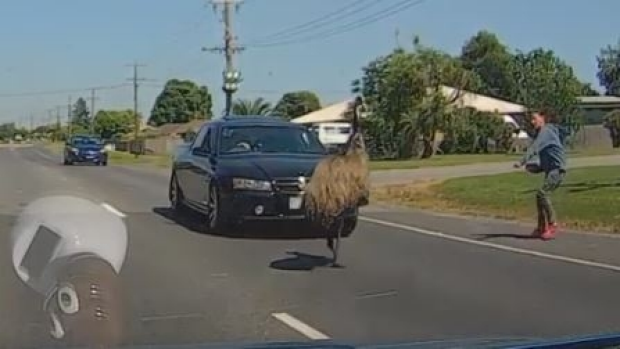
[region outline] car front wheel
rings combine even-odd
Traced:
[[[229,220],[225,215],[221,209],[221,205],[219,192],[219,188],[215,185],[211,185],[209,192],[208,202],[207,221],[207,228],[208,232],[215,233],[222,233],[227,228],[229,228]]]
[[[172,210],[178,213],[184,211],[183,196],[182,192],[178,184],[178,181],[175,173],[173,173],[169,184],[169,198]]]

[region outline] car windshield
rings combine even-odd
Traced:
[[[76,137],[72,139],[71,144],[75,146],[94,145],[101,145],[102,143],[103,142],[99,139],[94,137]]]
[[[223,128],[220,140],[220,145],[219,149],[221,154],[229,154],[249,152],[272,153],[291,153],[296,154],[323,153],[326,151],[317,138],[315,134],[303,128],[291,126],[253,126],[228,126]]]

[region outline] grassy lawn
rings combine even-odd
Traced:
[[[451,155],[438,155],[429,159],[391,160],[372,161],[370,165],[372,170],[411,169],[430,167],[450,166],[481,163],[504,162],[513,162],[520,158],[520,154],[453,154]],[[171,161],[170,156],[162,155],[144,155],[137,157],[126,152],[110,152],[110,163],[123,164],[143,164],[154,165],[160,167],[169,167]],[[572,157],[578,157],[604,155],[620,154],[620,150],[609,148],[603,148],[601,149],[591,149],[584,151],[573,151],[568,153]],[[59,143],[50,143],[45,146],[59,155],[62,151],[63,144]]]
[[[454,154],[452,155],[438,155],[429,159],[395,160],[373,161],[371,164],[371,169],[376,170],[403,169],[412,169],[428,167],[451,166],[480,163],[503,162],[512,162],[518,160],[523,154]],[[591,149],[576,151],[568,151],[569,157],[581,157],[590,156],[611,155],[620,154],[620,150],[609,147],[610,148]]]
[[[536,217],[534,195],[542,180],[541,176],[518,172],[498,175],[453,179],[440,183],[427,182],[408,185],[396,185],[374,189],[373,199],[377,201],[447,212],[521,220],[534,222]],[[561,224],[577,229],[588,230],[597,230],[620,233],[620,165],[572,169],[568,174],[562,187],[553,194],[553,201]]]

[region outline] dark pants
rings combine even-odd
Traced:
[[[538,218],[538,228],[543,229],[548,225],[556,222],[556,216],[550,198],[550,194],[560,186],[565,176],[565,170],[557,169],[545,173],[543,184],[538,190],[536,194],[536,199]]]

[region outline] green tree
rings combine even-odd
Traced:
[[[300,91],[289,92],[284,94],[274,108],[274,112],[278,115],[290,120],[307,114],[320,109],[321,105],[319,98],[314,92],[304,90]]]
[[[590,83],[583,83],[582,86],[581,96],[600,96],[600,95],[599,91],[595,90]]]
[[[610,137],[612,141],[612,148],[620,148],[620,110],[614,110],[607,114],[604,121],[604,125],[609,131]]]
[[[12,123],[6,123],[0,124],[0,139],[4,140],[8,140],[12,139],[15,133],[16,129],[15,123],[11,122]]]
[[[94,129],[96,134],[105,139],[109,139],[117,135],[125,134],[133,131],[135,124],[134,112],[131,110],[99,110],[94,119]]]
[[[212,116],[212,98],[206,86],[198,86],[194,81],[173,79],[167,82],[162,91],[156,99],[148,122],[152,125],[157,126],[168,123],[184,123],[196,119],[210,119]]]
[[[244,115],[265,116],[270,115],[272,111],[272,107],[270,103],[266,101],[262,98],[257,98],[253,100],[245,99],[239,99],[233,102],[232,109],[232,113],[235,115]]]
[[[363,70],[364,74],[362,78],[353,82],[353,92],[363,94],[371,112],[366,122],[369,138],[374,144],[370,144],[371,151],[382,152],[384,156],[403,158],[414,156],[429,157],[434,155],[436,136],[439,132],[446,132],[452,124],[452,104],[459,98],[461,89],[475,89],[480,82],[479,78],[473,73],[464,69],[460,61],[443,52],[422,46],[416,39],[413,51],[398,49],[384,57],[380,57],[370,62]],[[457,92],[452,95],[445,95],[444,85],[455,87]]]
[[[460,59],[464,67],[476,73],[481,78],[481,85],[479,89],[474,92],[502,99],[510,99],[515,89],[515,85],[512,75],[514,57],[507,46],[502,43],[496,35],[483,29],[467,41],[463,47],[461,52]]]
[[[605,88],[606,95],[620,96],[620,40],[614,45],[609,45],[600,50],[600,54],[597,56],[598,70],[597,75],[600,85]]]
[[[572,68],[566,63],[555,55],[554,51],[539,48],[526,53],[518,52],[515,57],[514,79],[518,85],[513,101],[524,105],[529,109],[546,109],[559,117],[558,121],[570,135],[575,134],[581,126],[581,118],[577,108],[578,96],[583,92],[583,85],[575,75]]]
[[[90,125],[90,112],[87,106],[87,104],[84,98],[80,97],[74,104],[72,108],[72,115],[71,113],[72,118],[71,122],[72,124],[72,128],[83,130],[81,129],[87,129]]]

